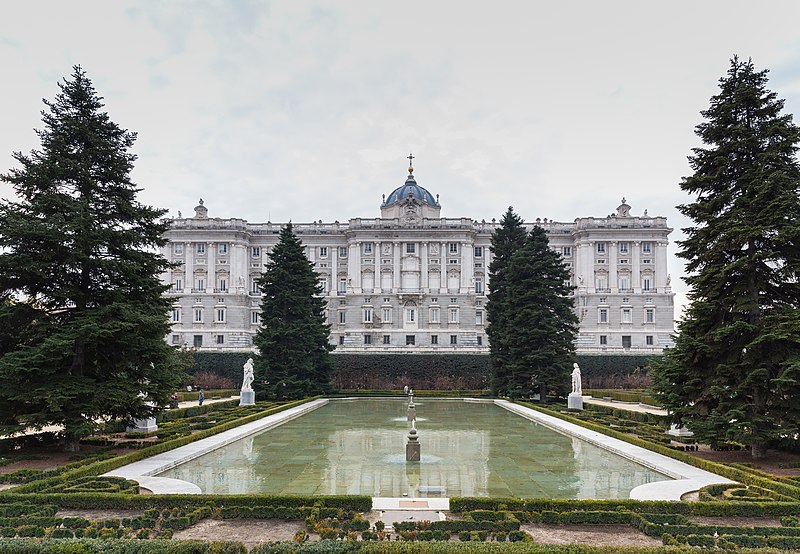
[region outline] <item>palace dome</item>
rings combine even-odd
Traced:
[[[438,200],[434,198],[429,191],[417,184],[412,172],[410,172],[404,185],[397,188],[386,198],[381,207],[384,208],[394,205],[410,197],[433,207],[440,207]]]

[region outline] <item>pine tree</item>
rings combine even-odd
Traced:
[[[800,420],[800,366],[800,235],[800,169],[795,155],[800,134],[790,114],[783,114],[783,101],[767,88],[767,71],[756,71],[752,63],[734,58],[707,110],[701,113],[706,120],[695,128],[705,147],[695,148],[689,158],[694,174],[683,179],[680,187],[696,199],[677,208],[695,223],[685,231],[687,239],[680,242],[679,256],[687,260],[690,307],[680,322],[675,348],[670,350],[653,372],[655,390],[676,423],[687,425],[701,441],[731,440],[750,444],[753,458],[765,457],[767,448],[786,437],[796,437]]]
[[[571,382],[570,375],[575,357],[574,343],[579,323],[574,311],[574,300],[570,294],[574,288],[569,284],[570,274],[560,254],[550,249],[547,234],[541,227],[535,226],[528,235],[523,246],[515,251],[507,268],[507,290],[515,308],[507,313],[506,334],[508,341],[509,358],[507,364],[509,394],[513,397],[526,397],[538,392],[543,402],[549,389],[564,392]]]
[[[507,293],[508,285],[507,269],[514,253],[524,245],[526,238],[526,231],[521,217],[514,213],[510,206],[501,221],[501,225],[491,236],[491,250],[493,257],[489,267],[489,291],[486,309],[488,322],[487,331],[490,347],[491,388],[494,395],[507,395],[509,391],[509,375],[507,366],[510,355],[510,347],[507,324],[514,309],[514,298]]]
[[[259,286],[262,293],[261,314],[262,325],[253,341],[260,351],[255,361],[255,376],[254,388],[261,397],[283,399],[295,399],[329,392],[332,361],[330,354],[333,348],[329,341],[329,326],[325,322],[325,300],[321,296],[321,286],[313,265],[306,257],[302,243],[294,233],[291,222],[281,230],[278,242],[271,252],[265,271],[260,277]]]
[[[78,450],[78,440],[90,432],[99,417],[145,417],[154,411],[139,392],[156,404],[165,404],[181,375],[181,357],[163,341],[170,329],[167,317],[169,306],[159,276],[170,264],[154,250],[165,244],[163,211],[136,202],[137,189],[129,177],[136,156],[129,152],[136,135],[112,123],[84,70],[76,66],[70,80],[59,83],[60,92],[42,113],[44,128],[38,132],[42,149],[13,155],[21,166],[0,177],[13,186],[19,200],[0,202],[0,294],[4,299],[0,308],[0,433],[53,424],[64,424],[67,450]]]

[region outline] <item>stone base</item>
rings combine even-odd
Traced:
[[[584,405],[583,398],[581,395],[574,393],[570,393],[568,396],[568,409],[573,410],[584,410]]]
[[[251,390],[252,391],[240,391],[240,399],[239,406],[248,406],[255,405],[255,392]]]
[[[414,443],[410,442],[406,446],[406,461],[420,461],[421,455],[420,444],[417,442]]]
[[[689,437],[693,436],[693,432],[683,427],[673,423],[670,428],[666,433],[667,434],[678,437]]]
[[[133,425],[126,426],[126,433],[149,433],[158,430],[155,418],[148,418],[146,419],[136,419],[132,421]]]

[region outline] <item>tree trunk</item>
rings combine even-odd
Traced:
[[[763,459],[767,457],[767,446],[765,441],[761,440],[753,440],[751,443],[751,457],[754,459]]]
[[[546,402],[547,394],[547,385],[545,384],[540,384],[540,392],[539,390],[540,398],[540,403],[544,403]]]
[[[71,424],[67,423],[65,426],[65,430],[64,451],[74,453],[80,451],[80,434],[74,429],[73,429]]]

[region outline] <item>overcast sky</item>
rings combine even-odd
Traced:
[[[800,3],[796,0],[755,2],[730,0],[612,1],[352,1],[210,2],[34,1],[6,2],[0,10],[0,63],[3,73],[0,109],[0,172],[15,166],[11,152],[39,147],[33,129],[41,127],[42,98],[52,99],[75,63],[84,66],[114,122],[137,133],[135,181],[143,188],[140,200],[187,216],[202,196],[211,217],[240,217],[253,222],[328,221],[379,216],[380,199],[405,181],[408,151],[414,152],[417,182],[440,197],[443,217],[499,218],[510,204],[528,222],[542,216],[562,221],[612,213],[624,195],[637,214],[666,215],[678,240],[684,221],[674,206],[692,200],[679,191],[679,181],[690,172],[686,157],[698,142],[693,132],[732,56],[751,57],[758,69],[770,69],[770,87],[785,99],[788,113],[800,112]],[[686,290],[674,243],[670,247],[672,281],[681,306]],[[0,184],[0,198],[13,195],[8,185]]]

